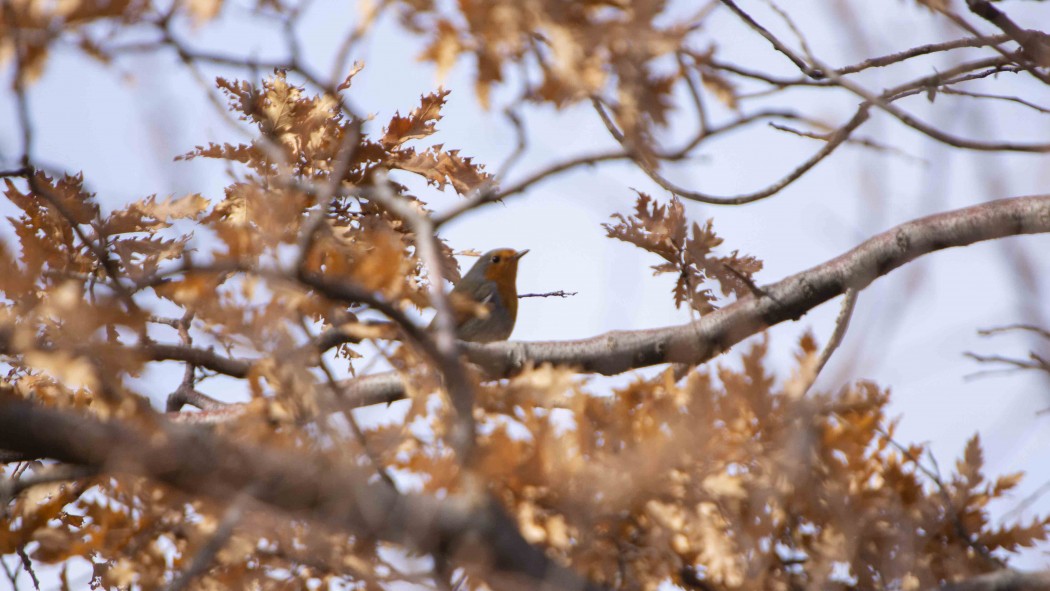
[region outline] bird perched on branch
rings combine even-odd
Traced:
[[[450,294],[457,336],[460,340],[478,342],[492,342],[509,338],[515,325],[518,303],[516,280],[519,261],[529,250],[516,251],[508,248],[490,250],[482,256],[454,287]]]

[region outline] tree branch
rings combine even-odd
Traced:
[[[302,453],[235,444],[203,430],[159,420],[149,432],[129,426],[38,406],[8,394],[0,393],[0,448],[80,465],[142,475],[190,493],[224,500],[244,494],[271,507],[348,531],[405,546],[412,551],[431,554],[478,570],[496,589],[562,589],[578,591],[599,589],[570,570],[560,566],[522,538],[514,521],[489,496],[460,494],[441,499],[420,495],[399,495],[383,483],[369,483],[367,474],[359,467],[316,457],[311,462]]]
[[[940,587],[939,591],[1045,591],[1050,588],[1050,571],[1024,572],[1007,569],[1003,569],[954,583],[950,583]]]
[[[1050,232],[1050,195],[1000,200],[914,220],[871,238],[844,255],[760,289],[763,295],[738,301],[691,323],[664,328],[634,331],[615,331],[587,339],[573,341],[472,343],[463,343],[468,359],[479,365],[494,379],[510,376],[529,364],[549,363],[577,367],[580,371],[612,375],[638,368],[665,363],[700,364],[745,339],[785,320],[796,320],[813,308],[851,289],[859,292],[879,277],[925,254],[940,250],[1008,236]],[[381,374],[358,380],[349,388],[348,395],[357,399],[351,404],[387,403],[404,395],[397,374]]]

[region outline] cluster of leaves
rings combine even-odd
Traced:
[[[563,106],[601,96],[611,106],[619,126],[635,148],[642,152],[650,145],[652,127],[665,124],[672,104],[671,92],[683,73],[666,67],[667,58],[684,46],[684,39],[691,31],[683,19],[668,18],[669,9],[665,1],[619,2],[603,0],[567,3],[554,0],[525,3],[504,0],[492,2],[459,2],[450,11],[444,3],[415,0],[403,3],[402,21],[408,29],[430,38],[422,57],[436,65],[440,74],[446,72],[464,55],[474,57],[476,90],[480,101],[487,105],[492,86],[504,82],[508,69],[519,64],[535,65],[538,79],[526,82],[525,99]]]
[[[118,21],[124,24],[132,23],[142,19],[150,7],[149,0],[88,0],[56,3],[42,3],[29,0],[11,0],[3,3],[0,13],[0,64],[13,57],[17,60],[18,70],[17,83],[29,82],[38,78],[43,71],[51,46],[64,37],[72,37],[75,44],[88,55],[101,59],[106,59],[89,33],[90,25],[107,21]]]
[[[780,386],[765,368],[766,343],[755,344],[743,357],[743,369],[698,369],[678,383],[670,370],[600,397],[587,393],[570,371],[543,367],[513,378],[506,388],[490,387],[482,401],[489,432],[482,440],[481,466],[531,542],[544,544],[565,561],[611,588],[654,588],[667,579],[688,588],[822,589],[923,588],[1000,568],[988,555],[1029,546],[1047,538],[1049,519],[993,528],[986,512],[987,503],[1006,494],[1017,484],[1020,474],[986,481],[978,439],[971,439],[953,477],[944,481],[924,475],[922,445],[898,446],[884,414],[889,395],[872,384],[860,382],[837,393],[802,394],[794,384],[819,354],[811,339],[805,338],[798,354],[799,374]],[[423,446],[401,446],[389,457],[402,469],[442,474],[441,461],[426,457]],[[450,484],[444,479],[426,480],[428,490],[436,492]]]
[[[571,370],[546,366],[529,370],[506,383],[483,385],[479,399],[480,446],[475,470],[516,518],[525,538],[609,588],[656,588],[666,580],[690,588],[880,588],[921,589],[1000,568],[996,557],[1046,539],[1050,519],[992,527],[986,505],[1008,494],[1020,480],[1017,474],[986,480],[978,438],[971,439],[953,474],[941,480],[921,464],[925,447],[898,445],[884,413],[890,395],[870,383],[859,383],[838,392],[802,394],[796,385],[819,352],[811,339],[804,338],[798,355],[799,373],[781,384],[766,370],[767,343],[758,342],[742,357],[742,368],[697,369],[678,382],[670,371],[636,381],[605,396],[592,394]],[[9,527],[0,530],[0,554],[30,546],[34,560],[65,563],[74,556],[90,559],[95,583],[107,587],[168,585],[204,551],[233,510],[135,478],[104,476],[33,489],[5,508]],[[393,581],[418,581],[421,574],[393,548],[250,507],[251,519],[241,519],[196,583],[203,588],[232,586],[355,583],[380,590]],[[453,494],[463,486],[457,461],[439,436],[447,411],[422,392],[413,405],[411,429],[400,423],[366,429],[367,446],[334,420],[279,421],[261,404],[252,404],[239,421],[222,426],[225,437],[285,448],[298,448],[318,462],[376,462],[432,494]],[[468,588],[484,588],[480,579],[467,578]],[[419,421],[429,421],[435,429],[419,429]]]
[[[31,190],[24,192],[7,179],[4,195],[21,213],[8,219],[18,240],[16,257],[6,244],[0,244],[0,263],[5,269],[0,285],[4,298],[0,313],[4,338],[0,348],[8,358],[8,381],[38,399],[61,405],[91,402],[104,406],[114,401],[111,390],[119,387],[119,376],[137,376],[145,359],[133,344],[146,333],[149,314],[129,296],[132,283],[154,275],[163,262],[180,258],[186,250],[187,236],[165,236],[176,220],[198,220],[208,202],[196,194],[177,199],[159,200],[152,196],[103,216],[93,195],[84,190],[82,176],[53,179],[38,172],[27,181]],[[112,281],[117,276],[130,280],[122,285]]]
[[[762,269],[762,262],[750,255],[740,255],[735,249],[727,256],[716,256],[711,252],[724,242],[713,230],[710,218],[702,227],[694,222],[690,228],[681,202],[675,197],[666,205],[661,205],[645,194],[639,193],[634,214],[628,217],[621,214],[613,215],[618,222],[604,225],[608,236],[636,245],[663,258],[666,262],[653,266],[655,274],[678,273],[673,290],[676,306],[688,305],[701,314],[715,310],[717,297],[704,283],[709,280],[717,281],[723,296],[745,297],[754,291],[753,275]]]
[[[420,150],[409,145],[433,134],[448,92],[436,92],[421,98],[421,105],[406,115],[395,115],[377,139],[370,139],[334,96],[309,96],[279,71],[259,85],[219,80],[232,108],[260,132],[252,144],[201,146],[184,157],[222,158],[246,167],[216,201],[197,195],[163,199],[151,196],[104,215],[81,176],[52,178],[39,171],[22,182],[5,178],[4,195],[20,212],[8,219],[16,243],[0,243],[2,307],[0,311],[0,350],[6,357],[9,382],[28,395],[60,405],[85,402],[135,413],[131,400],[142,400],[126,380],[140,374],[147,362],[169,359],[153,345],[176,338],[183,347],[201,343],[252,360],[252,393],[303,392],[302,385],[317,382],[310,372],[316,352],[303,323],[334,327],[356,319],[346,308],[288,282],[301,272],[349,282],[399,308],[427,306],[426,274],[415,253],[415,236],[405,222],[367,198],[381,171],[398,170],[417,175],[438,188],[449,186],[466,195],[491,181],[480,165],[438,144]],[[444,277],[458,279],[458,266],[443,243]],[[424,204],[392,180],[383,188],[401,194],[425,214]],[[315,405],[298,399],[293,414],[316,411]],[[286,271],[290,250],[298,268]],[[209,237],[195,245],[193,234]]]
[[[13,240],[0,242],[0,350],[6,370],[4,386],[39,403],[147,425],[155,418],[150,402],[156,387],[138,379],[152,362],[180,359],[187,351],[220,350],[251,368],[218,371],[245,380],[239,390],[254,397],[225,430],[231,439],[316,453],[338,440],[337,454],[365,462],[368,456],[351,432],[327,424],[333,395],[326,387],[312,330],[342,326],[354,319],[343,302],[336,304],[296,283],[297,277],[313,274],[354,285],[397,308],[427,305],[425,271],[416,256],[415,236],[406,223],[367,197],[370,191],[389,190],[425,213],[424,203],[379,171],[401,171],[419,176],[431,185],[467,194],[491,182],[481,166],[441,145],[411,146],[435,133],[448,92],[429,93],[408,115],[396,114],[374,139],[335,96],[310,96],[279,71],[258,85],[219,79],[232,109],[259,132],[251,144],[200,146],[183,158],[208,157],[243,165],[219,200],[194,194],[176,198],[147,197],[105,214],[80,175],[54,178],[40,171],[22,180],[4,179],[4,196],[17,210],[8,220]],[[191,564],[221,526],[222,508],[138,479],[107,475],[63,485],[37,487],[1,508],[0,555],[31,548],[33,560],[62,563],[79,556],[92,562],[94,584],[110,587],[167,585]],[[380,556],[376,544],[265,514],[239,527],[201,583],[238,587],[254,579],[272,582],[288,575],[312,585],[330,575],[374,585],[407,576]],[[192,388],[215,374],[190,366],[185,384]],[[444,277],[459,277],[450,249],[444,245]],[[19,467],[41,470],[40,462]],[[348,91],[352,74],[339,90]]]
[[[11,554],[29,545],[34,560],[63,565],[61,576],[68,588],[81,588],[68,582],[84,577],[84,565],[72,559],[89,561],[91,588],[161,588],[171,585],[182,572],[186,571],[223,526],[224,507],[206,499],[193,498],[141,479],[108,477],[89,478],[70,484],[41,485],[20,496],[6,509],[14,527],[0,529],[0,554]],[[218,549],[208,570],[194,582],[202,589],[222,589],[252,587],[270,588],[280,580],[289,589],[296,583],[306,586],[324,585],[332,581],[353,580],[378,589],[380,583],[403,579],[403,574],[379,555],[380,548],[373,543],[326,532],[323,527],[292,522],[265,512],[255,512],[250,520],[239,521],[235,533]]]

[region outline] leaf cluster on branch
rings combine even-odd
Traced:
[[[689,227],[681,201],[673,200],[666,206],[655,203],[648,195],[640,194],[637,202],[634,215],[629,218],[617,214],[618,223],[605,225],[608,236],[634,244],[663,258],[667,262],[653,267],[656,274],[665,273],[678,273],[678,278],[674,287],[675,306],[689,305],[698,312],[703,313],[718,309],[714,304],[716,297],[710,288],[701,287],[704,280],[713,279],[719,284],[723,296],[745,297],[754,290],[753,275],[762,269],[762,262],[748,255],[740,256],[736,250],[727,256],[712,256],[711,252],[724,241],[713,232],[711,219],[702,227],[695,222]]]

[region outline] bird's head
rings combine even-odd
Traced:
[[[502,287],[508,286],[515,287],[519,259],[530,251],[526,250],[517,251],[507,248],[490,250],[478,260],[468,274],[482,277],[487,280],[495,282]]]

